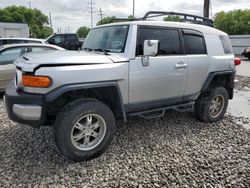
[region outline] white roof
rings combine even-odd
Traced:
[[[0,40],[23,40],[36,41],[44,42],[47,40],[43,39],[31,38],[21,38],[11,37],[7,37],[5,38],[0,38]]]
[[[0,46],[0,50],[1,50],[14,47],[30,47],[28,46],[37,47],[46,47],[53,48],[59,50],[65,50],[65,49],[55,45],[45,44],[29,43],[22,43],[18,44],[10,44],[2,45]]]
[[[120,22],[103,25],[96,27],[96,28],[105,26],[120,25],[137,25],[154,26],[159,26],[176,28],[193,29],[202,32],[203,34],[218,35],[227,35],[226,33],[214,28],[207,26],[199,24],[186,23],[182,22],[161,21],[131,21],[129,22]]]

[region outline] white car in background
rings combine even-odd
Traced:
[[[32,53],[47,52],[57,50],[66,50],[62,48],[54,45],[42,44],[29,43],[25,43],[23,44],[16,44],[4,45],[0,46],[0,92],[4,91],[5,88],[8,82],[14,79],[15,73],[15,66],[13,63],[16,59],[27,53],[29,53],[34,52]]]
[[[31,43],[46,44],[48,44],[46,40],[44,39],[27,38],[0,38],[0,47],[1,45],[12,44],[28,43]]]

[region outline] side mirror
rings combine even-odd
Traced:
[[[159,44],[159,40],[145,40],[144,43],[144,49],[143,47],[144,56],[156,56],[158,53]]]
[[[143,54],[142,61],[142,65],[145,66],[149,66],[149,56],[156,56],[158,54],[159,46],[159,40],[145,40],[144,43]]]

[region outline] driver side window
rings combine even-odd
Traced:
[[[136,50],[136,55],[138,56],[143,55],[143,49],[144,41],[147,40],[159,40],[159,54],[157,55],[177,55],[181,54],[181,51],[179,33],[177,29],[160,28],[156,27],[140,27],[138,30],[138,36]]]

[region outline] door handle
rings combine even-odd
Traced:
[[[187,67],[189,65],[183,62],[179,62],[175,64],[175,68],[178,69],[182,69]]]

